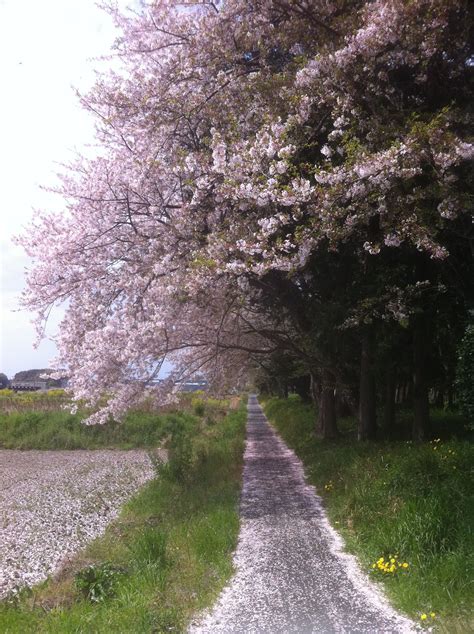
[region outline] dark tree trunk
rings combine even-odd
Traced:
[[[285,381],[278,379],[277,382],[277,395],[281,398],[288,398],[288,385]]]
[[[315,430],[317,435],[320,435],[320,422],[319,413],[321,394],[321,383],[320,376],[314,372],[310,372],[310,395],[314,408],[316,414],[315,423]]]
[[[320,378],[318,374],[314,372],[310,372],[310,386],[309,390],[311,399],[316,409],[318,406],[320,397],[321,385]]]
[[[336,386],[335,398],[336,400],[336,419],[352,416],[354,415],[354,405],[352,402],[352,398],[348,390],[344,388],[341,384],[337,383]]]
[[[435,404],[436,407],[441,409],[444,408],[444,392],[442,389],[438,389],[436,393]]]
[[[329,439],[334,438],[338,435],[336,411],[335,386],[336,381],[332,372],[327,369],[323,369],[320,374],[319,382],[314,374],[312,376],[311,387],[311,391],[314,402],[318,404],[318,419],[316,429],[317,435],[324,439]]]
[[[294,392],[299,395],[302,400],[306,402],[311,401],[311,379],[309,374],[304,376],[293,379],[291,387]]]
[[[427,351],[427,327],[428,325],[422,314],[415,316],[413,332],[413,397],[414,413],[412,435],[414,440],[424,440],[429,426],[429,403],[428,388],[426,379]]]
[[[452,385],[449,385],[448,390],[448,401],[447,406],[449,410],[454,410],[455,407],[454,402],[454,389]]]
[[[374,332],[373,327],[369,326],[365,330],[362,336],[361,363],[360,370],[360,387],[359,410],[358,440],[373,440],[376,436],[376,400],[375,379],[373,363]]]
[[[393,436],[395,424],[395,411],[396,389],[395,372],[393,366],[387,366],[387,373],[385,383],[384,421],[383,422],[385,434],[389,437]]]

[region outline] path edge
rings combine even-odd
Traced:
[[[405,633],[418,632],[423,629],[408,616],[400,613],[392,604],[381,586],[375,583],[363,569],[357,557],[353,554],[347,551],[344,539],[330,523],[325,507],[323,498],[319,495],[315,486],[309,482],[303,462],[293,449],[285,442],[273,423],[266,415],[262,407],[266,419],[277,437],[294,455],[307,488],[314,494],[320,514],[318,521],[322,530],[326,533],[330,552],[346,564],[345,569],[348,577],[356,589],[370,602],[383,609],[383,615],[398,623]]]

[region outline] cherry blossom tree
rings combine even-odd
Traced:
[[[409,309],[414,287],[427,281],[427,270],[451,259],[446,236],[452,226],[471,234],[472,160],[473,7],[467,0],[286,1],[282,0],[173,2],[157,0],[144,3],[143,11],[124,15],[107,5],[122,33],[115,46],[123,69],[103,75],[81,103],[96,117],[100,150],[94,159],[81,158],[65,170],[59,190],[67,205],[63,215],[42,214],[21,241],[34,261],[24,298],[26,307],[37,309],[39,333],[54,303],[69,302],[58,340],[61,366],[68,366],[75,395],[98,405],[105,392],[112,397],[90,420],[104,422],[109,414],[117,417],[142,394],[166,358],[171,358],[177,370],[156,396],[161,399],[171,392],[175,378],[204,370],[217,386],[236,381],[256,362],[283,349],[306,363],[320,383],[323,411],[333,412],[334,378],[342,373],[337,348],[329,352],[320,342],[330,314],[343,304],[345,313],[335,325],[358,329],[361,348],[361,438],[374,434],[373,325],[376,319],[411,320],[415,343],[415,391],[419,394],[418,437],[426,423],[427,392],[423,372],[423,314]],[[320,257],[345,251],[356,263],[357,274],[346,285],[358,287],[349,306],[326,293],[318,304],[307,299],[320,293],[324,272]],[[379,279],[392,255],[417,269],[413,276],[399,275],[400,286],[372,285],[370,296],[361,279]],[[293,301],[283,302],[284,288],[290,285],[305,307],[305,327]],[[373,295],[386,297],[384,310],[374,309]]]

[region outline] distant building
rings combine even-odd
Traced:
[[[63,388],[67,387],[68,381],[67,376],[60,379],[45,378],[45,375],[53,374],[56,370],[48,369],[31,369],[33,370],[22,371],[15,374],[15,376],[10,383],[10,388],[16,391],[34,391]]]
[[[183,392],[207,391],[209,386],[208,381],[204,379],[195,379],[197,380],[180,381],[176,381],[175,384],[178,391]],[[147,387],[159,387],[161,384],[166,383],[166,379],[155,378],[146,382]],[[138,379],[129,379],[128,381],[129,383],[137,381],[141,383]]]
[[[19,381],[13,380],[10,385],[10,389],[17,391],[31,391],[48,390],[48,380],[27,380]]]
[[[188,381],[178,384],[179,391],[186,392],[207,391],[208,387],[208,381],[204,380]]]

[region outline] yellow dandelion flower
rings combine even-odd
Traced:
[[[427,619],[427,614],[423,613],[422,615],[421,613],[420,619],[423,621]]]
[[[434,619],[436,617],[436,613],[432,612],[430,613],[430,617]]]
[[[409,567],[409,564],[406,562],[405,561],[402,565],[402,567],[406,569],[407,568]]]

